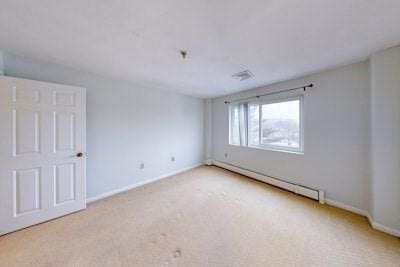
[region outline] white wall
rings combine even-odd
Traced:
[[[297,79],[220,98],[214,99],[212,107],[213,150],[212,155],[214,159],[291,182],[325,190],[328,198],[363,210],[368,210],[369,194],[369,87],[368,62],[362,62]],[[234,99],[239,97],[252,96],[262,93],[304,85],[312,83],[316,86],[305,93],[304,114],[304,142],[305,146],[304,155],[251,148],[232,146],[228,145],[228,106],[223,103],[226,99]],[[224,157],[224,152],[228,153],[228,158]]]
[[[212,109],[212,100],[210,99],[206,99],[205,102],[205,150],[205,160],[209,160],[212,159],[212,114],[213,116]]]
[[[397,230],[400,234],[400,47],[397,47],[373,54],[370,60],[371,84],[371,143],[372,147],[371,154],[371,191],[372,195],[371,208],[371,214],[374,220],[381,224]]]
[[[6,75],[85,87],[87,88],[87,194],[88,198],[119,188],[144,181],[151,178],[195,165],[203,161],[204,133],[204,100],[173,93],[161,91],[74,70],[56,65],[36,61],[4,53],[4,67]],[[145,163],[145,169],[139,170],[139,163]],[[175,156],[176,161],[171,163],[170,156]]]
[[[3,53],[4,52],[0,51],[0,75],[3,75],[4,68],[3,59]]]

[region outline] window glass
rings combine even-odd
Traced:
[[[249,107],[249,144],[254,145],[259,145],[259,125],[260,127],[259,120],[259,105],[258,103],[256,104],[250,104]]]
[[[300,101],[297,100],[267,104],[262,105],[262,119],[261,123],[262,127],[261,136],[261,144],[266,145],[297,148],[300,148]]]

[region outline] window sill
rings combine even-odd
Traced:
[[[251,145],[247,146],[239,146],[241,145],[228,144],[231,146],[245,148],[256,149],[261,150],[265,150],[275,152],[287,153],[292,154],[300,155],[304,155],[304,151],[296,151],[280,149],[276,148],[273,148],[258,146]]]
[[[291,154],[304,155],[304,151],[288,150],[276,148],[274,148],[259,146],[250,145],[247,147],[255,149],[266,150],[276,152],[290,153]]]

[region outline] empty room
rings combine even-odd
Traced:
[[[234,267],[239,266],[400,266],[400,0],[147,0],[67,0],[0,0],[0,267],[31,266],[196,266]]]

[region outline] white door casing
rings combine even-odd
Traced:
[[[85,182],[86,172],[86,127],[85,123],[86,109],[86,92],[84,88],[35,81],[4,76],[0,76],[0,235],[86,208],[86,186]]]

